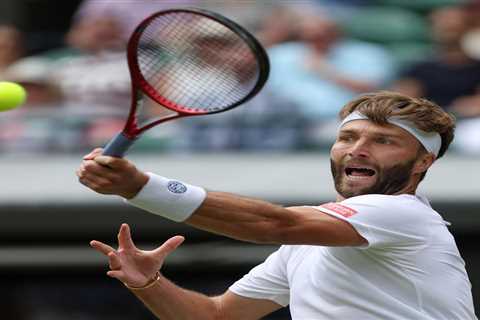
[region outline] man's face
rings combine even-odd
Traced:
[[[347,123],[342,127],[331,150],[331,168],[336,190],[341,197],[346,198],[366,194],[395,194],[405,191],[410,186],[413,168],[417,158],[420,144],[411,134],[397,126],[391,125],[379,126],[368,120],[356,120]]]
[[[466,32],[471,28],[467,11],[456,7],[446,7],[435,10],[431,15],[431,26],[433,39],[442,44],[458,44]]]
[[[338,28],[336,24],[332,21],[324,17],[314,16],[305,17],[299,22],[298,29],[298,33],[301,39],[306,42],[312,44],[316,47],[324,49],[328,48],[336,42],[339,35]]]

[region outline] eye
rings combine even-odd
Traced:
[[[338,137],[338,141],[347,142],[352,142],[354,139],[354,137],[350,135],[341,135]]]
[[[389,138],[385,137],[379,137],[375,139],[376,143],[381,144],[391,144],[392,142]]]

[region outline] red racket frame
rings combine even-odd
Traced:
[[[119,143],[125,145],[125,149],[145,131],[157,125],[170,120],[183,117],[211,114],[227,111],[247,101],[257,94],[262,88],[268,78],[269,71],[270,67],[267,53],[255,37],[235,22],[219,14],[207,10],[194,8],[183,8],[179,9],[171,9],[155,13],[143,20],[136,28],[129,39],[127,49],[127,60],[131,78],[132,90],[132,97],[130,110],[123,130],[107,145],[106,150],[118,138],[123,141]],[[255,85],[249,94],[235,103],[222,109],[214,111],[203,111],[177,104],[160,95],[156,91],[141,74],[140,68],[137,62],[137,56],[139,41],[143,31],[152,21],[161,15],[172,13],[173,12],[182,12],[200,15],[218,22],[231,30],[244,40],[254,53],[257,59],[259,68],[259,76]],[[139,103],[143,98],[142,95],[146,95],[155,102],[164,107],[177,113],[153,121],[139,128],[137,118],[137,110]],[[115,154],[121,157],[123,154]],[[112,147],[116,150],[116,145]]]

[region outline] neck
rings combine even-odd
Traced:
[[[396,192],[390,195],[396,195],[409,194],[414,195],[416,194],[416,190],[418,186],[419,182],[416,178],[412,177],[412,179],[410,183],[409,183],[403,188],[397,192]],[[346,199],[345,197],[338,193],[337,192],[336,198],[336,202],[340,202]]]

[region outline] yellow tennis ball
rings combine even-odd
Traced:
[[[0,111],[5,111],[13,109],[19,106],[25,102],[27,95],[25,89],[21,85],[11,82],[0,82]]]

